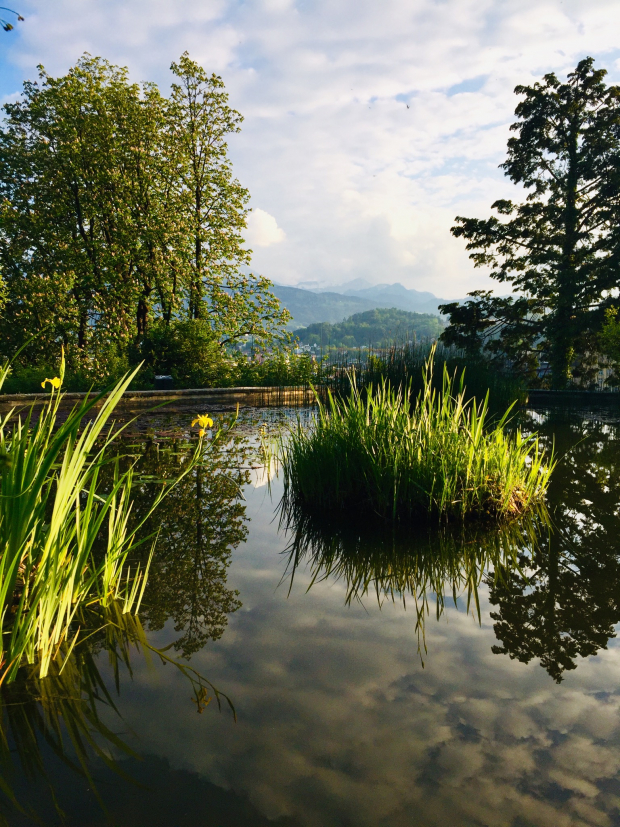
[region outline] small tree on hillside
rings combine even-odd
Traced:
[[[471,293],[471,301],[442,305],[441,310],[450,316],[450,325],[442,336],[444,341],[472,351],[484,348],[490,353],[506,357],[522,371],[535,376],[542,360],[550,365],[552,387],[565,388],[575,368],[583,373],[596,346],[596,336],[620,286],[620,87],[604,85],[605,70],[594,70],[592,57],[584,59],[562,84],[553,73],[545,75],[542,82],[530,86],[516,86],[515,93],[524,97],[515,110],[518,120],[510,129],[517,134],[508,140],[508,159],[501,165],[510,179],[530,192],[521,204],[501,199],[492,205],[498,216],[485,219],[458,217],[451,233],[465,239],[475,266],[492,266],[491,278],[511,286],[517,297],[504,299],[484,290]]]

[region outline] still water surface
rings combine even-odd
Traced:
[[[233,479],[215,466],[207,467],[172,499],[161,516],[159,548],[141,617],[149,642],[193,667],[234,703],[236,721],[224,698],[219,712],[212,690],[194,692],[187,673],[133,647],[128,666],[119,664],[117,690],[109,642],[94,636],[91,653],[47,690],[34,689],[26,706],[17,688],[4,696],[4,725],[10,751],[3,754],[4,811],[11,826],[37,823],[11,806],[10,797],[35,810],[45,824],[171,827],[387,827],[620,825],[620,652],[615,635],[620,618],[620,425],[593,415],[532,412],[527,415],[561,457],[549,494],[551,525],[541,519],[511,532],[374,534],[367,526],[281,526],[278,510],[282,481],[267,482],[257,469],[241,473],[242,499]],[[157,475],[170,460],[152,450],[143,461],[142,473]],[[444,582],[443,602],[434,592]]]

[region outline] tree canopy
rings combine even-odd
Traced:
[[[575,377],[586,378],[595,367],[596,336],[620,286],[620,87],[604,85],[605,70],[595,69],[592,57],[582,60],[563,84],[552,72],[532,86],[516,86],[515,93],[524,97],[514,111],[518,119],[510,128],[516,134],[508,140],[508,158],[501,166],[509,178],[528,193],[521,203],[500,199],[491,206],[498,215],[485,219],[458,217],[451,233],[466,240],[471,259],[476,267],[491,266],[491,278],[512,288],[513,297],[497,297],[490,291],[474,291],[470,301],[443,305],[441,309],[450,316],[450,325],[442,337],[446,343],[508,359],[514,366],[534,379],[550,372],[551,386],[562,389]]]
[[[21,100],[4,106],[5,124],[0,133],[0,266],[4,283],[0,296],[4,302],[0,349],[8,356],[35,332],[41,333],[26,351],[31,362],[43,358],[62,343],[72,361],[97,372],[111,351],[140,340],[154,320],[203,319],[220,345],[250,333],[260,340],[279,336],[289,316],[269,290],[269,281],[248,271],[252,251],[243,246],[250,193],[234,178],[225,139],[240,129],[242,116],[229,106],[222,78],[208,74],[185,53],[171,68],[175,81],[167,99],[153,83],[131,84],[126,70],[86,53],[64,77],[52,78],[39,66],[39,81],[25,83]]]

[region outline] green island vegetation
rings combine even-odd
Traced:
[[[464,397],[463,376],[450,375],[444,362],[440,391],[433,389],[434,349],[425,364],[422,390],[414,402],[409,386],[396,389],[384,379],[378,387],[369,386],[363,394],[354,384],[347,399],[329,393],[327,405],[320,403],[314,427],[294,426],[279,440],[279,455],[284,477],[284,499],[295,506],[318,514],[331,512],[360,516],[373,514],[383,519],[402,521],[429,515],[441,520],[472,518],[501,521],[517,518],[543,502],[554,462],[552,455],[547,457],[535,437],[525,439],[518,428],[510,435],[505,427],[508,414],[487,427],[488,404]]]
[[[328,347],[356,349],[362,347],[378,348],[385,347],[396,340],[437,339],[444,329],[441,319],[435,315],[410,312],[393,308],[378,308],[353,315],[339,323],[316,323],[294,331],[294,335],[301,344]]]

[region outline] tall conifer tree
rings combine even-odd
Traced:
[[[501,166],[511,180],[530,192],[522,203],[501,199],[492,205],[498,216],[485,219],[457,217],[453,235],[465,238],[475,266],[491,266],[491,277],[510,286],[517,295],[511,298],[496,297],[489,291],[476,291],[466,304],[450,303],[441,308],[450,316],[450,324],[443,336],[445,341],[474,351],[484,347],[489,353],[507,356],[514,365],[535,378],[542,362],[549,365],[552,387],[563,388],[570,382],[574,369],[586,376],[587,360],[594,354],[596,334],[604,320],[605,311],[614,301],[620,287],[620,87],[604,85],[605,70],[595,70],[592,57],[582,60],[563,84],[554,74],[546,74],[540,84],[516,87],[515,93],[524,97],[515,110],[518,120],[510,128],[516,134],[508,140],[508,158]]]

